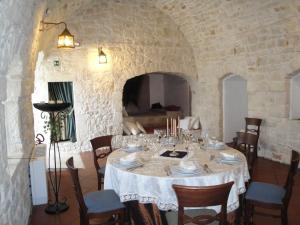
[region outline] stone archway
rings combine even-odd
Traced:
[[[126,80],[126,81],[123,87],[122,96],[122,115],[123,119],[130,119],[139,121],[144,126],[151,129],[165,126],[163,118],[167,117],[173,111],[182,116],[191,116],[191,100],[190,85],[187,79],[182,75],[176,73],[156,72],[151,72],[153,73],[142,74]],[[152,120],[151,124],[148,122]]]

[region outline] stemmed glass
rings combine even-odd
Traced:
[[[173,157],[179,156],[178,155],[179,153],[175,151],[175,149],[177,142],[178,142],[177,137],[169,137],[169,141],[168,141],[171,146],[172,144],[173,149],[172,147],[172,151],[169,155]]]
[[[208,145],[209,136],[207,131],[203,131],[201,135],[203,140],[203,145],[206,146]]]

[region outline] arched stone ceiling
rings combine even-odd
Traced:
[[[270,32],[265,32],[267,35],[260,38],[265,39],[273,39],[283,34],[287,36],[299,31],[300,21],[299,14],[300,0],[263,0],[265,1],[257,0],[200,0],[184,0],[180,1],[168,0],[154,0],[156,6],[171,17],[178,25],[190,43],[195,48],[201,48],[203,54],[208,54],[212,51],[224,51],[224,47],[237,48],[238,51],[246,52],[245,47],[251,47],[251,39],[255,38],[253,34],[273,27],[274,31],[269,35]],[[286,26],[279,26],[287,21],[291,22]]]
[[[222,57],[227,55],[231,55],[233,51],[237,54],[242,55],[248,53],[247,48],[255,48],[254,43],[256,38],[260,38],[263,40],[269,40],[269,45],[279,37],[285,36],[290,45],[299,40],[293,34],[299,32],[300,22],[299,14],[300,4],[299,0],[237,0],[176,0],[150,0],[146,3],[142,3],[143,7],[148,7],[152,4],[172,19],[179,27],[196,53],[196,58],[209,59],[213,54]],[[48,0],[48,4],[51,17],[64,19],[80,13],[85,6],[96,3],[92,0],[76,0],[72,1],[62,0],[55,0],[57,1]],[[261,33],[259,37],[252,34]],[[117,3],[121,0],[113,0]]]

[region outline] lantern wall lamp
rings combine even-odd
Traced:
[[[42,27],[41,27],[40,31],[45,31],[47,27],[47,26],[51,26],[51,25],[55,26],[63,24],[65,27],[63,31],[59,36],[58,34],[58,38],[57,47],[60,48],[74,48],[77,43],[74,42],[74,35],[72,35],[69,31],[65,22],[57,22],[59,23],[49,22],[41,21],[41,23]]]
[[[106,54],[102,51],[102,47],[98,47],[98,54],[99,64],[106,64],[107,62],[107,58]]]

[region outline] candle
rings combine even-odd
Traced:
[[[174,122],[173,126],[174,132],[174,136],[176,136],[176,119],[173,119],[173,124]]]
[[[173,118],[170,118],[171,122],[170,121],[171,125],[170,129],[171,131],[170,132],[170,136],[173,136]]]
[[[177,136],[177,121],[178,120],[174,119],[175,123],[175,136]]]
[[[169,136],[169,131],[168,133],[169,128],[168,124],[169,122],[169,118],[167,118],[167,126],[166,135]]]
[[[170,128],[171,130],[170,132],[172,137],[173,133],[173,118],[169,119],[172,121],[170,121],[171,125]]]
[[[180,117],[178,115],[178,133],[180,136]]]

